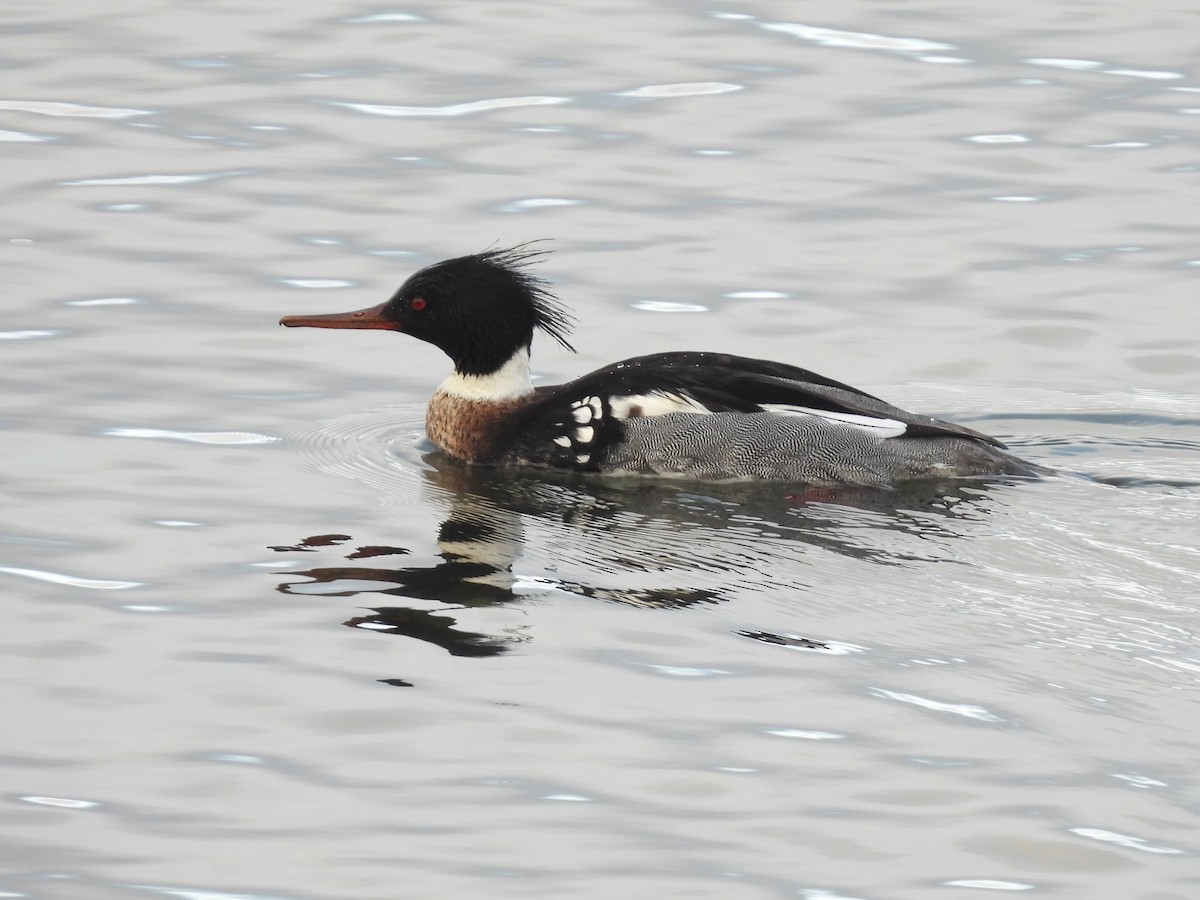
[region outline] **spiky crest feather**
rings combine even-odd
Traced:
[[[481,263],[503,270],[516,280],[527,290],[532,301],[535,326],[547,334],[571,352],[577,352],[567,339],[575,322],[575,318],[561,303],[555,294],[550,290],[548,281],[530,273],[527,268],[552,253],[551,248],[540,248],[533,245],[544,243],[543,239],[527,241],[507,248],[489,249],[473,256]]]

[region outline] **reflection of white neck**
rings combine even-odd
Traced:
[[[454,373],[439,385],[439,392],[475,402],[500,402],[522,397],[532,392],[530,372],[530,358],[528,348],[522,347],[500,368],[494,372],[479,376]]]

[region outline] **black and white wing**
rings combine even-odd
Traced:
[[[617,413],[652,415],[673,412],[767,412],[785,415],[811,415],[837,422],[878,430],[879,436],[955,435],[1002,447],[1000,441],[967,427],[904,410],[866,392],[805,369],[776,362],[715,353],[685,352],[656,354],[627,360],[590,374],[566,386],[585,390],[605,388]]]
[[[609,448],[625,439],[627,422],[661,416],[720,414],[721,421],[730,422],[728,414],[753,414],[758,428],[771,415],[818,425],[822,423],[847,427],[878,440],[902,436],[948,436],[1003,447],[999,441],[963,426],[903,410],[865,392],[804,369],[774,362],[713,353],[683,352],[639,357],[616,363],[561,386],[540,389],[538,400],[524,411],[514,430],[514,440],[501,451],[510,462],[532,463],[591,472],[603,465]]]

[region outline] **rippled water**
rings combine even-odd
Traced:
[[[459,896],[921,898],[995,895],[1172,900],[1200,895],[1197,834],[1200,376],[1194,193],[1200,92],[1190,11],[1091,4],[488,4],[342,8],[312,5],[29,4],[5,11],[8,53],[0,105],[6,290],[0,434],[7,464],[0,562],[6,600],[1,897],[374,898]],[[447,366],[434,349],[393,335],[281,331],[280,314],[350,310],[378,302],[415,268],[440,258],[535,238],[556,239],[543,271],[579,316],[578,357],[539,344],[534,363],[547,384],[630,354],[711,348],[792,362],[994,434],[1062,475],[1039,482],[927,484],[887,494],[470,472],[431,455],[421,432],[423,402]]]

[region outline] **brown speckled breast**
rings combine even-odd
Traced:
[[[483,402],[469,400],[438,391],[429,402],[426,414],[426,435],[447,454],[470,463],[484,463],[492,461],[498,443],[498,437],[518,411],[537,399],[534,394],[504,402]]]

